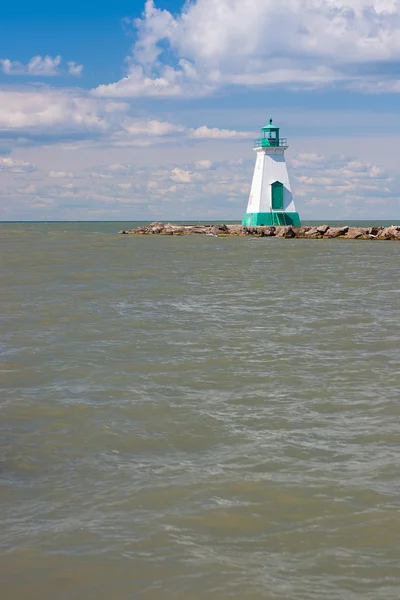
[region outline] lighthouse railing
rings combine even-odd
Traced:
[[[254,143],[253,148],[268,147],[288,147],[287,138],[272,139],[266,138],[264,138],[254,139]]]

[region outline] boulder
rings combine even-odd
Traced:
[[[325,235],[329,229],[329,225],[324,224],[326,225],[317,226],[316,230],[323,235]]]
[[[391,239],[400,240],[400,226],[391,226],[389,229],[391,236],[392,236]]]
[[[168,224],[163,228],[162,233],[166,235],[172,235],[175,233],[180,231],[183,232],[183,227],[175,226],[171,224]]]
[[[275,236],[276,234],[276,228],[273,226],[265,226],[258,228],[261,230],[262,236],[269,237]]]
[[[276,235],[279,237],[288,238],[292,238],[296,237],[296,233],[295,232],[291,226],[282,226],[276,228]]]
[[[161,228],[161,229],[165,228],[165,224],[161,222],[152,222],[150,225],[151,228],[157,228],[157,229]]]
[[[350,227],[347,226],[343,227],[330,227],[328,231],[325,233],[326,237],[331,238],[336,238],[345,235],[349,229],[349,228]]]
[[[224,224],[219,224],[221,225],[215,225],[211,227],[211,233],[216,234],[214,235],[224,234],[228,234],[229,232],[229,231],[228,227]]]
[[[245,227],[242,225],[229,225],[228,228],[229,234],[236,236],[244,235],[245,233]]]
[[[376,237],[378,239],[390,239],[390,235],[387,230],[389,228],[384,228],[380,231],[379,231]]]
[[[350,227],[344,236],[348,239],[357,239],[362,238],[366,236],[368,236],[367,230],[364,228],[362,228]]]
[[[296,237],[303,238],[307,235],[305,234],[312,228],[309,226],[293,226],[292,228],[295,233],[296,233]]]
[[[212,229],[212,228],[205,226],[195,226],[191,227],[186,227],[185,229],[185,233],[192,234],[206,234],[213,230]]]
[[[322,237],[322,233],[318,230],[318,227],[312,227],[307,231],[306,231],[304,235],[306,238],[310,238],[317,239]]]
[[[383,229],[383,227],[373,226],[372,227],[368,229],[368,233],[369,237],[374,238],[372,237],[377,237],[379,234]]]
[[[283,234],[283,237],[286,238],[294,238],[296,237],[296,233],[295,232],[291,226],[288,226]]]
[[[400,226],[393,226],[385,228],[384,228],[378,233],[377,237],[378,239],[395,240],[400,240]]]

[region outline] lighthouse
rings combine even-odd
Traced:
[[[253,148],[256,153],[256,161],[247,209],[242,221],[242,225],[249,226],[274,225],[300,225],[300,219],[296,210],[290,185],[285,158],[285,151],[288,147],[287,138],[281,138],[279,127],[276,127],[270,118],[269,124],[261,129],[262,137],[255,140]]]

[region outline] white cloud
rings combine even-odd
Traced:
[[[192,180],[192,175],[189,171],[181,169],[177,167],[172,170],[172,174],[170,175],[171,179],[178,183],[190,183]]]
[[[26,179],[15,176],[3,197],[8,200],[3,204],[12,208],[13,213],[9,212],[7,218],[91,218],[96,210],[106,218],[130,218],[133,209],[140,219],[153,219],[154,214],[160,219],[240,219],[246,207],[254,164],[254,160],[213,162],[212,168],[204,169],[203,161],[177,162],[171,164],[149,165],[139,168],[129,163],[112,163],[108,165],[94,165],[90,168],[74,173],[74,178],[62,176],[73,172],[67,166],[54,177],[48,177],[49,172],[38,171],[32,176],[34,180],[27,185]],[[315,218],[325,219],[386,217],[398,214],[400,203],[400,180],[398,176],[369,162],[344,156],[301,155],[295,156],[296,168],[288,164],[298,210],[303,220]]]
[[[145,120],[128,118],[123,121],[123,130],[128,134],[134,136],[163,136],[183,132],[184,128],[167,122],[163,122],[156,120]]]
[[[33,132],[41,133],[53,137],[60,136],[61,131],[76,132],[83,135],[90,131],[102,132],[111,129],[112,118],[116,111],[108,112],[106,104],[81,94],[60,90],[48,89],[37,91],[2,89],[0,93],[0,129],[4,132],[22,132],[27,135]]]
[[[249,139],[249,134],[246,132],[238,132],[234,130],[221,129],[217,128],[210,128],[206,126],[202,126],[196,129],[191,129],[189,135],[194,138],[203,139],[232,139],[234,138]]]
[[[123,164],[115,163],[106,167],[107,171],[114,173],[125,174],[129,173],[133,167],[129,164]]]
[[[0,134],[13,145],[26,145],[32,142],[39,143],[56,143],[63,139],[84,140],[86,144],[93,143],[116,147],[147,146],[160,142],[169,143],[176,139],[189,140],[249,138],[246,133],[203,126],[196,129],[190,129],[181,125],[153,118],[139,118],[131,116],[132,107],[125,102],[111,101],[105,98],[96,98],[81,90],[71,90],[48,88],[42,88],[37,90],[4,88],[0,90]]]
[[[69,75],[78,77],[81,76],[83,69],[83,65],[77,63],[73,61],[70,61],[67,63],[68,67],[68,73]]]
[[[102,211],[106,218],[116,218],[129,215],[135,205],[135,214],[140,214],[140,218],[154,220],[154,215],[162,215],[166,218],[206,218],[207,213],[211,215],[218,211],[222,214],[226,208],[226,201],[241,204],[244,200],[243,191],[248,194],[249,176],[244,168],[221,163],[214,163],[212,170],[205,170],[194,163],[161,165],[136,168],[130,164],[113,163],[109,165],[96,167],[76,173],[74,179],[69,183],[60,176],[49,178],[47,173],[38,172],[34,185],[27,186],[25,182],[15,180],[14,185],[7,190],[7,197],[14,219],[23,214],[25,218],[89,218],[93,210]],[[66,168],[62,173],[69,173]]]
[[[208,94],[222,86],[233,84],[251,86],[320,87],[335,84],[344,85],[348,88],[366,92],[400,92],[400,81],[397,75],[396,65],[400,58],[400,0],[319,0],[217,0],[196,0],[185,3],[178,15],[157,8],[153,0],[147,0],[142,18],[133,21],[137,36],[127,76],[115,83],[99,86],[94,93],[111,96],[184,96]]]
[[[74,174],[75,173],[62,171],[56,171],[52,170],[48,172],[48,177],[56,179],[74,178]]]
[[[381,168],[369,162],[355,159],[344,155],[334,156],[324,156],[312,154],[300,154],[292,160],[292,176],[294,193],[298,198],[298,208],[302,207],[304,213],[309,218],[313,218],[313,207],[318,207],[327,214],[334,211],[342,217],[351,216],[355,218],[369,218],[367,211],[381,204],[381,210],[388,210],[394,214],[398,213],[400,206],[400,181],[396,174]]]
[[[292,161],[292,166],[295,168],[308,167],[313,166],[317,166],[323,164],[326,160],[324,156],[313,153],[299,153]]]
[[[9,157],[0,157],[0,172],[23,173],[31,172],[36,171],[36,167],[32,164],[28,162],[20,160],[16,160]]]
[[[195,165],[197,169],[202,169],[207,170],[211,169],[213,165],[212,161],[208,160],[200,160],[196,162]]]
[[[183,126],[164,121],[160,121],[156,119],[140,119],[127,117],[123,119],[120,127],[113,137],[111,138],[109,143],[115,146],[146,146],[163,141],[165,143],[172,140],[181,139],[195,139],[199,140],[206,139],[220,140],[239,138],[249,138],[249,134],[232,130],[214,128],[210,128],[203,126],[196,129],[190,129]]]
[[[183,77],[183,72],[167,66],[164,67],[160,75],[155,77],[146,76],[142,67],[138,65],[131,66],[129,74],[117,82],[106,85],[101,85],[93,90],[93,95],[98,96],[132,97],[149,96],[158,96],[162,97],[171,96],[180,96],[184,94]]]
[[[61,56],[57,56],[53,58],[49,56],[33,56],[26,65],[16,61],[11,61],[8,59],[0,59],[0,64],[4,73],[11,75],[17,75],[48,76],[54,76],[59,74],[59,68],[61,61]]]
[[[24,64],[18,61],[12,61],[8,59],[0,59],[0,66],[4,74],[13,75],[44,76],[45,77],[58,76],[63,74],[64,70],[60,68],[62,61],[61,56],[54,57],[37,55],[31,58],[27,64]],[[82,73],[83,66],[71,61],[67,63],[68,67],[66,73],[73,76],[78,76]]]

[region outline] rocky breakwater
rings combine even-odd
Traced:
[[[204,225],[189,225],[154,222],[149,225],[139,227],[129,230],[121,230],[119,234],[154,235],[173,235],[177,236],[188,235],[203,235],[213,237],[241,236],[295,238],[308,239],[330,239],[334,238],[372,240],[400,240],[400,226],[394,225],[387,227],[378,226],[364,227],[332,227],[328,225],[312,226],[266,226],[248,227],[240,225],[227,225],[223,224],[217,225],[208,224]]]

